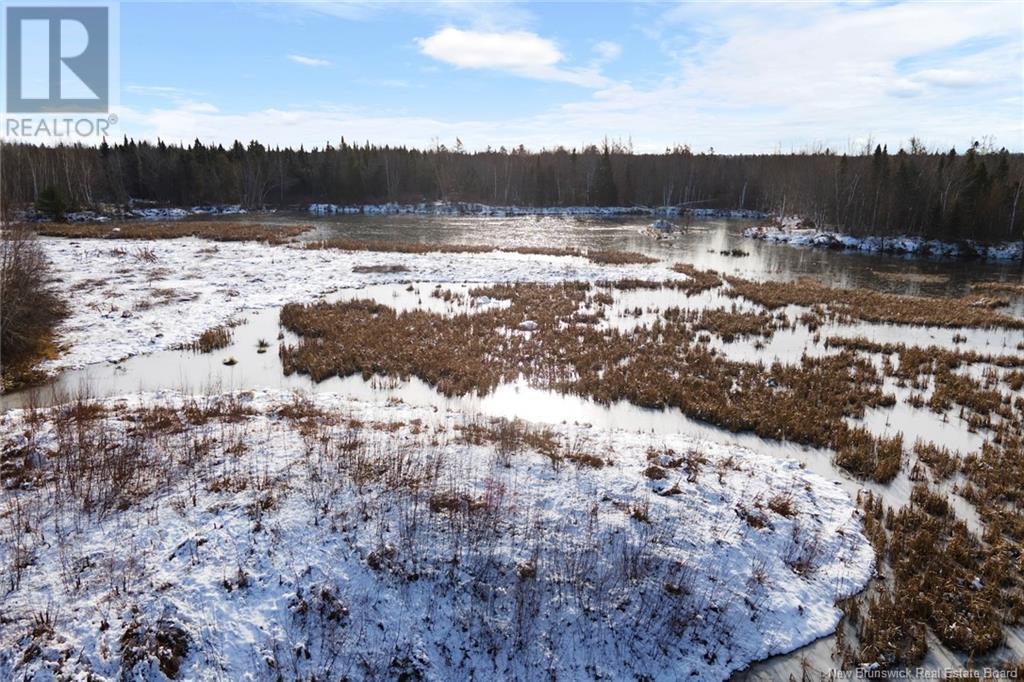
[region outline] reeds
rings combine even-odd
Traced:
[[[998,292],[1008,293],[1018,296],[1024,296],[1024,282],[1011,282],[987,282],[973,283],[971,286],[972,289],[977,291]]]
[[[177,347],[178,350],[187,350],[198,353],[209,353],[227,347],[231,342],[233,333],[229,325],[218,325],[218,326],[205,330],[196,340],[188,344],[183,344]]]
[[[431,253],[485,253],[494,252],[563,257],[584,257],[595,263],[613,265],[655,263],[657,259],[633,252],[613,250],[584,250],[572,248],[521,246],[517,247],[502,247],[489,245],[406,242],[379,240],[359,240],[348,238],[332,238],[332,239],[308,242],[304,247],[308,249],[336,249],[348,251],[368,251],[386,253],[422,254]]]
[[[1003,622],[1019,622],[1024,614],[1021,574],[1013,554],[1002,542],[991,543],[974,535],[956,518],[944,496],[920,483],[913,488],[909,505],[883,513],[880,501],[868,492],[859,497],[874,541],[892,571],[892,585],[847,602],[843,608],[857,632],[856,646],[841,645],[846,662],[890,669],[920,663],[927,649],[925,634],[929,628],[946,646],[975,657],[993,650],[1003,642]]]
[[[1024,329],[1024,320],[976,305],[976,299],[944,297],[917,297],[893,294],[862,288],[845,289],[829,287],[813,279],[805,278],[792,282],[770,281],[756,282],[736,277],[725,277],[730,285],[729,294],[742,297],[771,309],[791,305],[810,306],[823,305],[838,319],[851,318],[872,322],[955,328],[963,327]]]
[[[391,273],[408,272],[410,268],[401,264],[378,264],[380,265],[354,266],[352,269],[353,273],[362,274],[385,273]]]
[[[81,239],[123,239],[138,240],[171,239],[186,237],[195,237],[215,241],[254,241],[280,245],[312,228],[308,225],[278,225],[225,221],[201,221],[184,220],[180,221],[133,221],[97,224],[66,224],[48,223],[35,228],[38,234],[45,236]]]
[[[625,332],[581,323],[575,319],[590,290],[586,283],[550,285],[498,285],[471,290],[469,294],[510,300],[509,307],[447,316],[420,310],[398,313],[392,308],[370,301],[286,305],[281,312],[281,325],[302,337],[297,345],[283,344],[279,349],[285,373],[304,372],[316,381],[336,376],[385,374],[402,378],[417,376],[447,395],[486,394],[501,384],[524,377],[537,386],[589,396],[604,403],[626,400],[643,407],[682,409],[685,414],[736,431],[751,431],[763,437],[843,449],[839,461],[861,476],[890,480],[900,466],[900,442],[875,438],[850,427],[845,420],[863,415],[865,408],[891,405],[895,399],[881,390],[881,373],[869,362],[848,351],[824,358],[804,357],[798,365],[771,365],[732,361],[696,341],[692,327],[679,315]],[[714,312],[698,318],[721,328],[738,323],[731,313]],[[755,316],[750,327],[732,332],[763,333],[768,320]],[[537,324],[529,336],[516,331],[525,319]]]
[[[712,270],[699,270],[690,264],[684,263],[674,263],[672,269],[676,272],[687,275],[689,279],[685,289],[691,294],[695,294],[721,286],[724,283],[722,277],[716,272]]]

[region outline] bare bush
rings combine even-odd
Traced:
[[[33,365],[37,360],[53,351],[54,328],[67,314],[67,308],[63,300],[51,290],[49,264],[39,243],[26,228],[5,227],[0,238],[0,366],[4,386],[15,384],[30,378]]]

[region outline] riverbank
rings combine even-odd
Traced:
[[[813,247],[874,253],[882,253],[933,258],[971,258],[998,261],[1018,261],[1024,259],[1024,241],[1003,242],[996,244],[987,244],[971,240],[951,242],[906,235],[888,237],[880,236],[857,237],[852,235],[809,227],[803,227],[800,218],[786,218],[781,223],[748,228],[744,233],[746,237],[759,240],[796,246]]]
[[[644,206],[556,206],[552,207],[534,206],[495,206],[478,203],[448,202],[425,202],[410,204],[391,203],[356,205],[340,205],[329,203],[314,203],[309,205],[308,210],[313,215],[435,215],[511,217],[520,216],[556,216],[603,217],[610,218],[636,216],[689,216],[701,218],[759,219],[768,216],[764,212],[747,209],[726,209],[671,206],[654,207]]]

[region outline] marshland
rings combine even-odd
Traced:
[[[4,395],[4,560],[8,671],[112,671],[150,664],[169,677],[195,674],[215,632],[229,670],[250,670],[256,650],[266,666],[299,675],[359,668],[361,676],[570,673],[583,665],[619,676],[665,669],[746,680],[811,675],[859,667],[1018,666],[1024,597],[1019,546],[1023,538],[1024,312],[1019,266],[804,250],[746,239],[747,220],[697,219],[671,242],[645,235],[646,218],[331,216],[278,213],[258,223],[247,215],[170,223],[28,226],[21,236],[51,267],[50,292],[66,306],[32,375]],[[290,606],[267,616],[264,644],[249,649],[250,632],[206,624],[197,598],[212,592],[219,617],[241,624],[251,603],[287,599]],[[413,658],[396,655],[414,630],[431,642]],[[793,588],[818,597],[792,612],[781,595]],[[318,557],[347,557],[343,572],[301,557],[314,549]],[[563,537],[539,524],[542,517],[580,528]],[[714,523],[704,531],[691,511],[701,498]],[[563,662],[541,664],[537,646],[555,647]],[[701,555],[725,562],[725,573],[703,572]],[[568,617],[579,625],[568,637],[552,626]],[[622,615],[616,622],[588,620],[610,608]],[[285,542],[289,556],[277,558],[269,538]],[[612,557],[595,546],[625,543]],[[680,532],[707,538],[680,545]],[[459,647],[459,661],[437,647]]]
[[[7,41],[0,134],[0,680],[446,682],[450,680],[819,681],[843,679],[1019,679],[1024,673],[1024,4],[1017,2],[700,2],[362,1],[177,3],[28,0],[0,10]]]

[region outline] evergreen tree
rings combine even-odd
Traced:
[[[55,221],[63,221],[68,208],[67,203],[58,189],[52,185],[48,185],[40,192],[35,204],[36,211],[46,216]]]
[[[595,179],[594,204],[600,206],[616,206],[618,203],[618,191],[614,180],[610,155],[608,146],[606,144],[596,169]]]

